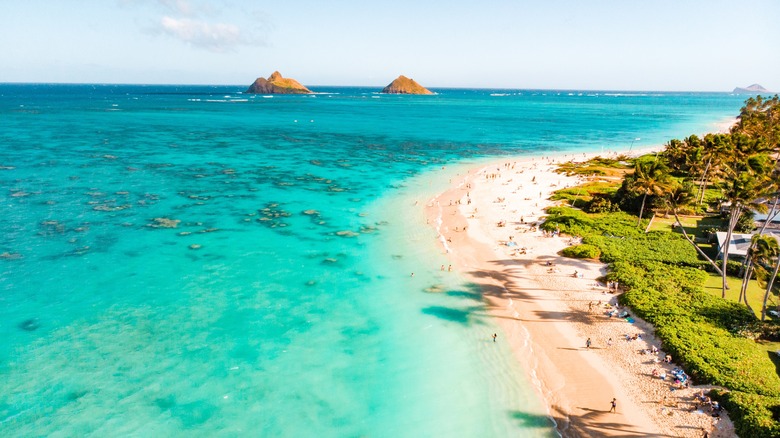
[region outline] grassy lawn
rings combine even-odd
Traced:
[[[685,216],[679,215],[681,222],[686,231],[690,235],[696,235],[696,237],[703,238],[702,232],[711,228],[717,228],[725,224],[724,220],[718,216]],[[653,221],[650,231],[673,231],[672,226],[676,221],[673,215],[668,215],[668,217],[656,216]],[[673,232],[682,233],[678,229]]]
[[[767,355],[774,364],[776,368],[779,375],[780,375],[780,355],[776,352],[780,351],[780,342],[772,342],[760,340],[756,342],[759,347],[767,352]]]
[[[759,319],[762,305],[765,289],[761,288],[755,280],[751,280],[748,286],[747,295],[748,293],[748,301],[756,314]],[[722,279],[718,274],[712,274],[708,279],[704,286],[704,290],[713,295],[720,297],[722,292]],[[741,285],[741,279],[733,277],[727,277],[729,288],[726,292],[726,298],[736,302],[738,298]],[[779,303],[777,297],[770,295],[768,305],[770,309],[776,308]]]
[[[613,195],[620,186],[614,183],[599,181],[595,181],[586,183],[577,187],[567,188],[556,191],[550,199],[555,200],[567,200],[573,207],[582,207],[585,203],[590,202],[594,195],[602,194],[607,195]]]
[[[621,181],[626,174],[633,171],[633,164],[629,161],[617,161],[607,158],[597,157],[586,162],[574,163],[570,162],[561,164],[556,171],[562,173],[569,175],[578,175],[602,177],[606,179],[611,179]]]

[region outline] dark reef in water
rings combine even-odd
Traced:
[[[36,330],[40,328],[40,324],[37,318],[31,318],[26,320],[25,320],[18,324],[19,329],[23,330],[24,331],[31,332]]]

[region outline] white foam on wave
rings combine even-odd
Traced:
[[[440,204],[435,200],[439,197],[437,196],[429,201],[429,203],[437,202],[437,215],[434,221],[438,240],[441,242],[447,253],[450,253],[451,248],[448,244],[447,240],[441,230],[443,223],[443,209]]]

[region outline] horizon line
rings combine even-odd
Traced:
[[[681,90],[623,89],[563,88],[524,88],[502,87],[486,87],[482,86],[476,87],[446,86],[443,87],[431,86],[426,88],[430,89],[449,90],[504,90],[527,91],[580,91],[603,92],[631,92],[635,93],[639,92],[646,93],[650,92],[661,93],[672,93],[676,92],[693,93],[718,93],[750,96],[757,95],[775,95],[779,92],[769,91],[762,93],[734,93],[733,90],[729,91],[717,90]],[[245,85],[236,84],[174,83],[139,83],[85,82],[42,82],[0,81],[0,85],[83,85],[87,86],[91,85],[108,86],[189,86],[212,87],[248,87]],[[376,88],[381,89],[385,87],[381,85],[374,86],[370,85],[304,85],[308,88]]]

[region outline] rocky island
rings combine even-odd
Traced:
[[[734,94],[766,94],[771,93],[762,86],[758,84],[754,84],[747,87],[736,87],[733,91]]]
[[[267,79],[261,77],[256,79],[254,83],[247,89],[245,93],[254,94],[308,94],[313,92],[295,80],[290,78],[285,78],[277,71],[276,71]]]
[[[381,93],[390,94],[411,94],[430,95],[434,93],[419,84],[415,81],[402,75],[393,81],[381,91]]]

